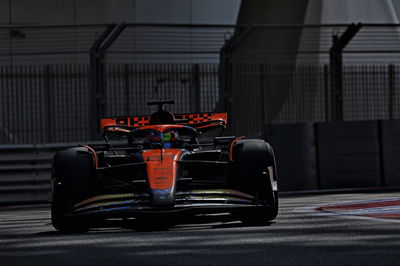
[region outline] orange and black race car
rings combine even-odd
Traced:
[[[158,105],[158,110],[149,116],[138,116],[101,119],[101,125],[106,142],[102,144],[88,145],[67,149],[56,153],[53,160],[52,173],[52,224],[58,231],[69,232],[84,231],[109,218],[119,218],[144,223],[155,223],[169,226],[181,216],[227,212],[248,224],[264,224],[276,218],[278,211],[278,197],[276,168],[274,154],[270,145],[263,140],[229,136],[212,137],[211,131],[225,129],[227,121],[227,113],[172,114],[164,110],[164,104],[173,104],[173,101],[158,101],[147,103],[151,105]]]

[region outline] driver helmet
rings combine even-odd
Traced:
[[[170,131],[163,133],[163,139],[162,137],[164,144],[164,148],[172,148],[176,146],[176,143],[178,139],[178,133],[175,131]]]
[[[156,147],[154,146],[160,144],[161,144],[161,134],[160,134],[156,132],[152,132],[147,136],[146,143],[152,148]]]
[[[151,132],[149,136],[148,137],[149,139],[155,142],[161,142],[161,134],[160,134],[157,132]]]

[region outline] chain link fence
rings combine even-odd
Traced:
[[[400,119],[399,73],[400,57],[400,25],[362,25],[359,30],[345,46],[341,54],[341,93],[336,87],[337,72],[332,72],[331,55],[333,36],[343,36],[350,25],[279,25],[271,26],[195,25],[148,25],[126,24],[120,25],[38,26],[0,26],[0,144],[45,143],[94,140],[98,138],[98,118],[105,116],[109,117],[147,114],[152,111],[144,102],[161,98],[175,100],[178,104],[169,107],[172,112],[195,112],[228,111],[230,119],[229,133],[262,137],[265,125],[272,124],[333,121],[333,108],[337,99],[341,101],[342,120]]]
[[[95,140],[99,137],[98,118],[147,114],[154,110],[145,104],[150,100],[167,99],[176,100],[176,105],[167,107],[173,112],[208,112],[214,110],[219,99],[218,80],[219,49],[222,47],[228,32],[233,32],[234,26],[214,25],[136,25],[123,24],[117,25],[47,26],[28,27],[22,26],[0,27],[0,117],[0,143],[5,144],[38,143],[46,143]],[[95,107],[101,105],[101,111]]]
[[[225,95],[230,95],[224,104],[233,118],[231,122],[232,133],[259,137],[263,137],[266,125],[279,124],[308,123],[331,121],[349,121],[395,119],[400,119],[399,105],[400,53],[400,25],[368,24],[370,25],[354,24],[349,25],[339,24],[337,25],[253,26],[238,29],[222,50],[223,91]],[[333,53],[335,39],[342,41],[342,49],[337,54]],[[336,109],[340,109],[339,116]],[[353,31],[351,36],[349,29]]]

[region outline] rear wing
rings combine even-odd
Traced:
[[[174,117],[175,119],[174,124],[182,125],[186,125],[195,128],[200,131],[206,131],[209,129],[222,126],[222,127],[226,128],[227,122],[227,113],[195,113],[191,114],[175,114]],[[133,116],[129,117],[105,118],[100,120],[102,130],[104,131],[111,127],[133,128],[137,128],[150,125],[150,116]]]

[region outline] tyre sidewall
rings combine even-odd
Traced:
[[[89,197],[92,191],[93,184],[95,175],[95,171],[92,154],[87,149],[82,147],[72,148],[62,151],[56,153],[53,159],[52,170],[52,200],[51,211],[53,224],[56,228],[62,230],[64,224],[74,224],[73,218],[69,217],[73,209],[73,205]]]

